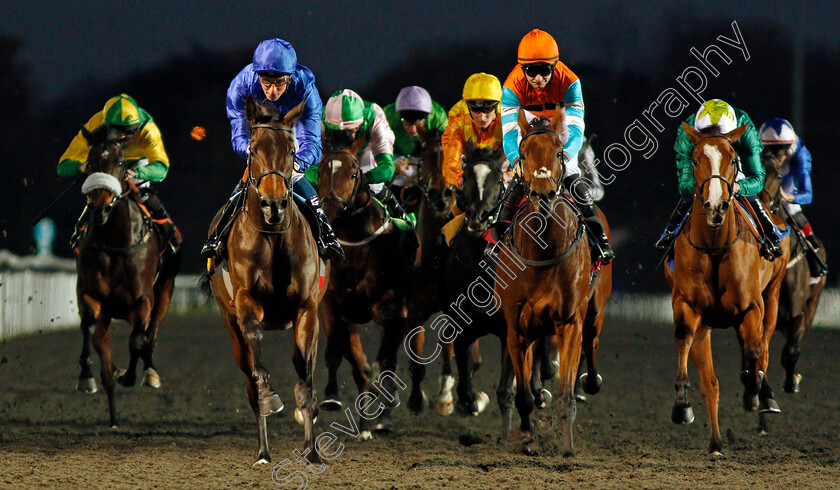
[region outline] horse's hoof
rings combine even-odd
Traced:
[[[372,427],[374,432],[386,434],[391,433],[393,429],[392,422],[390,418],[386,418],[380,417],[377,421]]]
[[[541,403],[536,407],[539,409],[543,409],[550,405],[553,399],[553,397],[548,389],[542,388],[540,392]]]
[[[294,414],[295,421],[300,425],[303,426],[305,425],[305,422],[302,411],[298,408],[296,408]],[[317,412],[316,412],[312,419],[312,423],[315,424],[317,421],[318,416]]]
[[[365,431],[361,431],[359,436],[357,438],[361,441],[365,441],[372,440],[373,436],[371,432],[367,430],[363,430]]]
[[[259,400],[258,404],[261,417],[262,416],[268,416],[275,413],[279,412],[284,409],[284,405],[277,394],[274,393],[269,396]]]
[[[762,400],[759,407],[759,413],[782,413],[775,399],[771,398],[767,398]]]
[[[79,378],[77,382],[76,389],[77,391],[86,393],[87,394],[93,394],[97,392],[98,388],[94,378],[90,377],[91,378]]]
[[[587,403],[588,399],[588,398],[583,389],[579,384],[578,386],[576,386],[574,390],[576,401],[580,403]]]
[[[259,466],[267,464],[270,462],[270,458],[264,457],[260,457],[252,466],[256,467]]]
[[[141,386],[147,386],[158,390],[161,386],[161,382],[159,374],[157,373],[155,369],[150,367],[144,371],[144,375],[141,381]]]
[[[114,376],[117,382],[121,385],[127,387],[133,387],[136,382],[136,377],[134,376],[129,377],[126,369],[114,369]]]
[[[428,402],[428,398],[424,391],[421,390],[421,395],[419,396],[412,394],[409,397],[408,404],[409,410],[416,414],[422,413],[426,406]]]
[[[592,379],[596,380],[591,384],[589,381],[588,373],[583,373],[578,380],[578,384],[583,387],[583,389],[587,394],[592,395],[599,393],[602,383],[603,377],[598,373],[595,378]]]
[[[448,401],[435,401],[435,409],[436,413],[440,416],[448,416],[452,414],[454,410],[454,404],[451,399]]]
[[[693,410],[690,404],[686,404],[685,406],[680,406],[676,405],[672,408],[672,412],[671,419],[674,423],[685,425],[693,423],[695,417],[694,416]]]
[[[334,398],[327,398],[320,403],[320,408],[326,411],[339,411],[344,407],[341,401]]]
[[[784,389],[786,393],[799,393],[800,389],[799,385],[802,378],[802,374],[797,373],[788,378],[785,382]]]
[[[476,395],[476,406],[477,410],[471,415],[476,416],[483,412],[489,404],[490,400],[488,395],[484,392],[478,392]]]
[[[719,451],[714,451],[710,453],[710,456],[712,460],[715,460],[724,458],[724,454]]]

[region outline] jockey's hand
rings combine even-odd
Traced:
[[[125,179],[128,180],[134,178],[135,178],[136,174],[134,170],[130,169],[127,169],[125,172]]]
[[[738,193],[739,192],[741,187],[740,183],[736,182],[735,182],[733,186],[733,191],[734,193]]]
[[[83,174],[87,173],[86,172],[87,163],[83,163],[79,168],[80,172]]]
[[[795,196],[791,193],[785,192],[784,190],[780,190],[780,194],[783,200],[787,202],[794,202]]]
[[[396,174],[404,174],[409,166],[409,160],[405,157],[400,157],[394,161],[394,170]]]

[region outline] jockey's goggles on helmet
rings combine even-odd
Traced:
[[[495,111],[499,103],[495,101],[485,100],[472,100],[466,102],[469,109],[474,112],[479,113],[485,114],[490,113]]]
[[[283,75],[277,74],[264,74],[266,75],[261,74],[259,77],[260,83],[264,86],[269,87],[274,86],[278,88],[284,86],[290,82],[291,75],[287,74]]]
[[[401,120],[406,123],[410,125],[417,124],[424,121],[429,114],[421,111],[413,111],[407,110],[400,113]]]
[[[536,62],[538,63],[531,63],[522,65],[523,70],[528,77],[533,78],[539,75],[540,76],[547,77],[553,72],[556,62],[554,63]]]

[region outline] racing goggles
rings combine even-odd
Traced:
[[[430,114],[425,112],[419,111],[409,110],[405,110],[400,112],[401,120],[409,125],[413,125],[418,124],[424,122],[427,117]]]
[[[533,78],[537,76],[548,77],[553,72],[556,62],[554,63],[536,62],[538,63],[531,63],[522,65],[523,70],[529,78]]]
[[[477,113],[485,114],[490,113],[495,111],[499,103],[495,101],[475,100],[467,101],[467,105],[470,111]]]
[[[279,88],[284,86],[288,84],[292,75],[286,74],[287,75],[276,76],[260,75],[259,78],[260,82],[263,86],[267,88],[273,86]]]

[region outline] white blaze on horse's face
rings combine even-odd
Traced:
[[[483,201],[483,194],[487,176],[490,172],[490,168],[487,164],[479,163],[474,166],[474,171],[475,173],[477,186],[479,194],[479,201]]]
[[[536,178],[551,178],[552,174],[550,170],[546,167],[542,167],[533,172],[533,177]]]
[[[339,160],[334,160],[330,161],[329,166],[333,175],[341,168],[343,162]]]
[[[722,156],[719,150],[716,146],[710,144],[706,144],[703,149],[706,156],[709,160],[711,165],[711,176],[720,176],[721,160]],[[715,178],[710,180],[709,185],[709,195],[708,200],[711,206],[715,208],[719,205],[722,199],[722,191],[723,191],[720,179]]]

